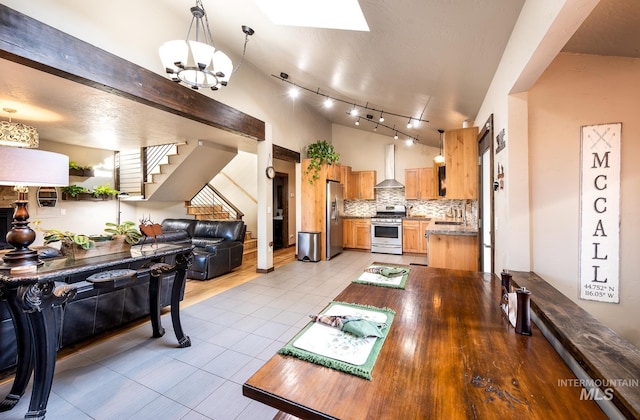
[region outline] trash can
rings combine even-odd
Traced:
[[[307,261],[316,262],[320,261],[321,256],[320,239],[320,232],[298,232],[298,261]]]

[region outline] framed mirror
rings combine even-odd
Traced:
[[[39,187],[37,193],[37,200],[39,207],[56,207],[58,199],[58,195],[57,188],[53,187]]]

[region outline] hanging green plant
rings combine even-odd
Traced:
[[[313,181],[319,178],[318,174],[321,167],[325,163],[329,165],[339,162],[340,155],[336,153],[333,146],[324,140],[320,140],[307,146],[307,156],[310,160],[308,167],[306,169],[305,174],[307,175],[312,174],[308,182],[313,185]]]

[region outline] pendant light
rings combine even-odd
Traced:
[[[443,136],[444,130],[440,129],[438,131],[440,134],[440,140],[439,145],[440,151],[439,155],[434,158],[434,162],[437,163],[442,164],[446,161],[445,160],[443,153]]]

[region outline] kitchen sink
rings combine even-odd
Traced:
[[[439,220],[434,222],[435,224],[446,225],[461,225],[464,223],[461,221],[448,221],[450,220],[445,221]]]

